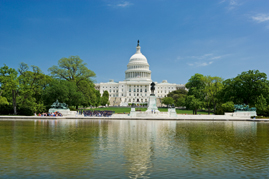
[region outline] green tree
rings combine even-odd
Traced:
[[[234,110],[234,103],[232,101],[228,101],[230,102],[227,102],[221,105],[221,107],[222,107],[224,112],[233,112]]]
[[[200,99],[195,98],[195,96],[193,95],[189,95],[187,96],[186,97],[186,106],[188,106],[188,108],[193,110],[193,114],[197,114],[197,110],[202,107],[203,103]]]
[[[15,69],[11,68],[4,64],[4,66],[0,68],[0,82],[1,90],[3,90],[9,94],[7,94],[5,95],[11,96],[13,108],[14,114],[17,114],[17,98],[19,90],[19,86],[18,73]]]
[[[167,105],[167,108],[169,104],[170,105],[174,104],[174,101],[172,97],[166,97],[162,98],[162,103],[166,105]]]
[[[185,98],[188,92],[184,89],[179,89],[174,91],[173,91],[169,93],[168,93],[167,97],[172,97],[174,101],[176,107],[177,106],[185,106]]]
[[[251,106],[255,106],[256,100],[261,94],[266,98],[268,98],[269,88],[269,87],[266,74],[258,71],[259,70],[250,70],[246,72],[243,72],[234,78],[228,79],[223,82],[223,88],[220,95],[222,102],[231,101],[232,101],[236,104],[243,104],[243,103]]]
[[[99,90],[95,90],[95,94],[96,98],[95,107],[96,107],[100,106],[101,102],[101,95]]]
[[[257,114],[259,115],[263,115],[267,109],[267,104],[266,100],[263,96],[262,93],[257,99],[255,106],[257,110]]]
[[[72,82],[78,87],[76,88],[78,92],[82,92],[83,96],[81,100],[77,100],[78,104],[76,104],[76,109],[80,105],[86,106],[89,105],[95,105],[98,99],[97,99],[95,91],[93,82],[92,81],[92,77],[95,77],[95,73],[86,67],[86,63],[82,63],[84,61],[77,56],[71,56],[68,58],[63,58],[58,61],[58,66],[53,66],[48,70],[52,73],[51,74],[53,77]]]
[[[3,105],[8,105],[9,104],[6,98],[1,96],[0,97],[0,106]]]
[[[109,95],[108,91],[104,91],[104,92],[101,98],[101,103],[99,103],[103,106],[105,106],[107,103],[109,106]]]
[[[58,61],[58,66],[55,66],[55,65],[48,69],[51,73],[53,77],[66,80],[69,81],[75,81],[77,85],[84,80],[88,81],[92,81],[91,77],[95,77],[95,73],[86,67],[86,63],[83,63],[83,60],[78,57],[80,56],[71,56],[68,58],[63,58]]]
[[[201,82],[202,80],[204,84],[203,93],[204,91],[204,103],[206,108],[207,106],[208,110],[208,114],[210,114],[210,109],[213,105],[214,107],[214,112],[216,109],[217,103],[219,102],[218,95],[220,92],[223,86],[222,82],[223,80],[222,78],[218,77],[205,76],[201,78]]]
[[[30,71],[28,65],[24,63],[21,63],[19,69],[18,69],[20,76],[18,77],[19,83],[19,91],[18,104],[20,109],[25,108],[28,110],[26,111],[32,111],[32,113],[37,112],[43,112],[45,111],[45,107],[42,100],[42,94],[45,88],[51,79],[52,78],[44,74],[43,73],[39,67],[31,65],[32,71]]]
[[[75,83],[71,81],[62,80],[58,79],[53,79],[45,89],[42,97],[45,103],[48,107],[54,102],[58,99],[61,102],[63,102],[70,106],[76,106],[81,104],[84,96],[82,92],[78,91],[77,87]]]
[[[204,76],[201,74],[196,73],[193,77],[192,75],[191,78],[187,81],[189,82],[185,84],[187,85],[185,85],[188,90],[188,95],[194,95],[195,98],[200,99],[204,99],[204,92],[205,84],[203,80]]]

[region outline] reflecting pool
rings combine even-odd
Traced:
[[[269,123],[243,122],[195,122],[173,121],[146,121],[124,120],[46,120],[12,121],[0,121],[0,178],[269,178]]]

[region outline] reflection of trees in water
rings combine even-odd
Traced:
[[[99,136],[107,137],[107,125],[104,124],[108,122],[103,121],[102,124],[97,121],[86,122],[82,121],[78,123],[75,121],[66,121],[44,120],[46,121],[10,122],[6,122],[5,130],[0,130],[0,136],[7,136],[4,138],[0,138],[1,147],[0,148],[0,161],[5,161],[5,166],[15,167],[13,169],[24,171],[28,169],[32,171],[41,171],[50,175],[56,174],[75,173],[79,170],[83,170],[83,168],[91,169],[94,165],[93,160],[95,156],[92,155],[98,150]]]
[[[198,168],[207,166],[213,168],[218,167],[223,164],[223,165],[227,165],[230,161],[231,165],[235,165],[240,168],[255,170],[256,166],[263,167],[268,166],[269,162],[269,139],[268,141],[269,133],[269,124],[265,125],[261,123],[245,122],[178,122],[176,128],[176,134],[174,139],[177,143],[177,145],[182,145],[182,143],[187,146],[191,161],[187,161]]]

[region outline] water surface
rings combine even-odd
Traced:
[[[199,122],[165,121],[97,120],[34,120],[30,121],[0,121],[0,178],[269,178],[269,123],[241,122]]]

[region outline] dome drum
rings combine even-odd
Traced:
[[[138,45],[136,48],[136,53],[133,55],[131,57],[127,66],[127,70],[125,72],[125,80],[131,81],[134,80],[142,80],[151,81],[151,72],[149,69],[149,65],[146,58],[141,52],[141,47]]]

